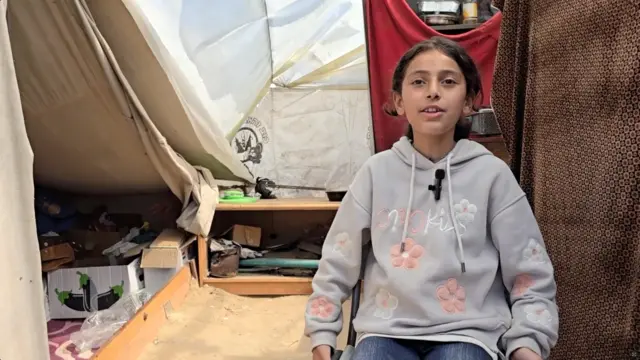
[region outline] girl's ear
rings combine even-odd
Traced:
[[[394,106],[397,113],[397,114],[401,116],[405,114],[402,98],[402,96],[398,93],[394,91],[392,95]]]
[[[465,101],[463,108],[463,117],[466,117],[472,114],[473,112],[473,108],[474,98],[472,97],[468,97]]]

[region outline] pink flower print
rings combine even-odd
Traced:
[[[404,243],[404,251],[401,252],[401,244],[394,245],[391,249],[391,262],[392,266],[397,268],[400,267],[408,269],[413,269],[417,268],[419,264],[418,260],[422,257],[425,252],[425,248],[417,244],[413,239],[407,238]]]
[[[548,309],[543,306],[539,305],[527,305],[524,309],[526,316],[527,320],[534,323],[540,324],[547,327],[551,327],[553,322],[552,316]]]
[[[341,254],[342,256],[347,257],[351,256],[352,242],[347,232],[343,232],[339,233],[335,236],[335,242],[333,247],[333,251]]]
[[[465,309],[466,294],[464,288],[458,284],[456,279],[448,279],[445,285],[441,285],[436,289],[436,293],[442,308],[446,312],[451,314],[458,313],[463,313]]]
[[[523,296],[530,287],[533,286],[534,282],[531,276],[527,274],[521,274],[516,277],[512,291],[512,296]]]
[[[539,242],[534,239],[530,239],[528,245],[523,251],[523,258],[528,261],[531,261],[537,263],[546,263],[546,252],[543,246]]]
[[[473,204],[471,204],[468,200],[464,199],[459,203],[454,205],[454,210],[456,219],[463,225],[467,225],[473,222],[475,215],[477,212],[477,207]]]
[[[373,315],[379,318],[387,320],[391,318],[395,309],[398,307],[398,299],[394,296],[390,294],[387,290],[383,289],[379,289],[375,297],[375,301],[376,309]]]
[[[336,306],[332,303],[324,296],[320,296],[312,300],[310,306],[310,312],[309,310],[310,315],[325,320],[331,318],[334,313]]]

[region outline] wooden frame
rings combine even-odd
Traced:
[[[140,309],[132,319],[128,322],[103,346],[97,352],[92,359],[97,360],[137,360],[142,353],[145,347],[154,341],[161,326],[167,321],[167,317],[170,312],[179,308],[183,303],[189,290],[192,277],[190,266],[186,264],[173,278]]]
[[[308,295],[312,293],[311,283],[312,279],[308,277],[298,277],[255,275],[241,275],[231,278],[210,278],[208,268],[208,241],[206,237],[198,236],[198,275],[201,286],[206,285],[214,286],[236,295],[259,296],[300,295]],[[341,202],[332,202],[322,198],[298,198],[292,199],[259,200],[255,203],[245,204],[226,204],[222,203],[217,205],[216,212],[233,211],[337,211]]]
[[[283,295],[308,295],[312,293],[311,282],[313,278],[307,277],[269,276],[265,275],[245,276],[240,275],[232,278],[209,278],[205,279],[204,283],[221,289],[233,294],[240,295],[280,296]]]

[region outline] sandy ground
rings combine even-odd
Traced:
[[[267,297],[242,297],[233,295],[212,287],[193,287],[181,309],[171,314],[167,323],[161,328],[156,342],[146,348],[139,360],[226,359],[224,360],[273,360],[277,359],[300,360],[311,359],[309,340],[303,335],[304,325],[303,315],[307,299],[307,296]],[[344,346],[347,331],[342,332],[339,342],[340,346]]]

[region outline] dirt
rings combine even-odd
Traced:
[[[184,359],[267,360],[283,359],[294,360],[311,359],[309,341],[304,335],[304,312],[307,300],[307,296],[265,297],[244,297],[233,295],[212,287],[194,288],[190,291],[181,309],[170,314],[167,323],[161,328],[156,342],[146,348],[139,360],[180,360]]]

